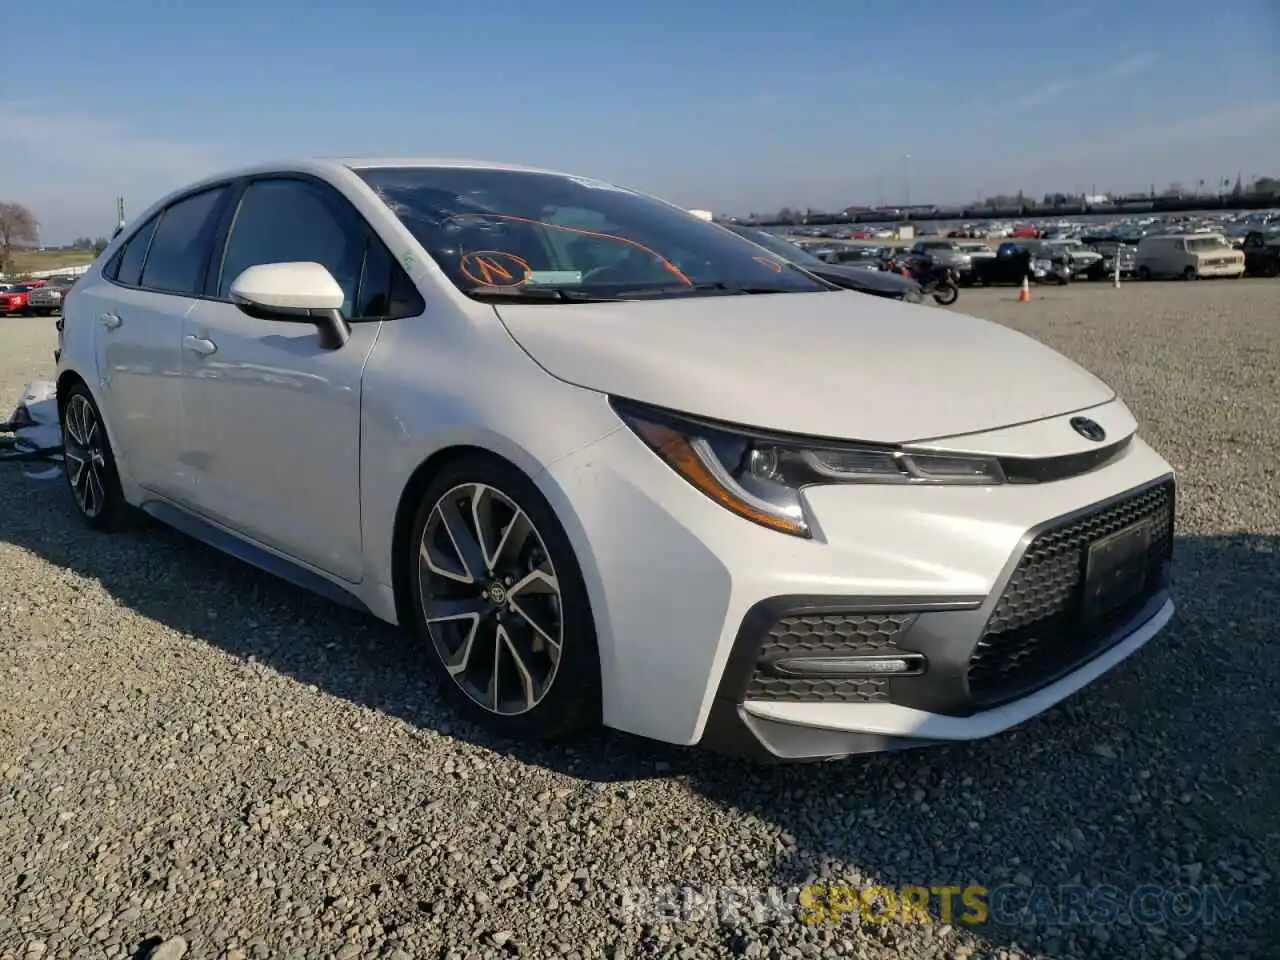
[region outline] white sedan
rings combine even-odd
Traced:
[[[57,383],[68,482],[83,518],[98,530],[119,529],[140,511],[300,585],[403,627],[421,642],[422,662],[468,715],[506,735],[549,739],[598,723],[660,740],[782,759],[822,758],[993,735],[1059,702],[1142,646],[1168,622],[1175,483],[1169,465],[1137,436],[1136,419],[1108,386],[1037,341],[989,322],[835,289],[744,239],[655,198],[598,180],[520,167],[437,161],[313,161],[228,172],[169,195],[117,236],[66,300]]]

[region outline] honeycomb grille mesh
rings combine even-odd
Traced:
[[[746,692],[746,699],[794,702],[845,702],[864,703],[889,701],[888,680],[878,678],[832,679],[784,677],[772,672],[772,665],[781,659],[812,657],[867,655],[888,652],[896,648],[897,640],[915,620],[915,614],[835,614],[783,617],[771,629],[761,644],[756,669]]]
[[[969,662],[969,689],[976,704],[990,704],[1029,692],[1100,653],[1116,622],[1147,601],[1158,587],[1161,570],[1172,551],[1174,488],[1172,480],[1038,534],[1030,544],[1001,595]],[[1146,583],[1139,596],[1112,617],[1097,624],[1089,634],[1077,620],[1083,595],[1085,561],[1090,544],[1142,520],[1153,520],[1152,536],[1145,559],[1148,568]]]

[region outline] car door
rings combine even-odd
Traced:
[[[213,227],[220,205],[227,197],[226,185],[183,196],[143,224],[103,271],[109,283],[94,286],[81,301],[95,325],[95,342],[103,412],[112,432],[115,451],[136,483],[150,491],[171,496],[181,488],[179,456],[182,419],[180,387],[182,322],[203,279]]]
[[[272,177],[248,182],[229,221],[221,263],[209,277],[208,295],[184,318],[182,338],[183,460],[192,471],[193,501],[202,515],[283,554],[354,583],[362,574],[359,496],[360,378],[379,331],[379,307],[374,301],[385,297],[388,273],[397,266],[364,220],[330,185],[304,178]],[[323,348],[313,325],[253,319],[229,301],[230,284],[246,269],[259,264],[301,261],[319,262],[333,274],[346,293],[343,315],[352,321],[351,339],[339,349]]]

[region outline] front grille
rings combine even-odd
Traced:
[[[968,681],[974,706],[988,707],[1022,696],[1050,683],[1102,652],[1118,626],[1138,611],[1159,590],[1165,565],[1172,552],[1175,489],[1172,479],[1039,533],[1031,542],[1002,593],[969,662]],[[1146,576],[1139,594],[1099,622],[1085,628],[1080,622],[1087,552],[1091,544],[1144,519],[1153,521],[1151,541],[1141,561],[1146,565]]]
[[[839,702],[864,703],[890,700],[888,680],[878,678],[800,678],[778,675],[772,665],[783,659],[884,654],[896,649],[897,641],[915,621],[915,614],[836,614],[783,617],[771,628],[760,646],[755,670],[747,689],[744,699],[796,702]]]

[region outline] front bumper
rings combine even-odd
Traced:
[[[1029,530],[993,591],[984,598],[779,597],[760,602],[741,623],[701,744],[717,751],[766,759],[822,759],[990,736],[1031,718],[1087,685],[1144,645],[1168,623],[1174,610],[1169,593],[1175,482],[1170,476]],[[1085,558],[1090,545],[1141,520],[1151,523],[1154,535],[1141,559],[1143,583],[1131,600],[1089,625],[1081,622]],[[859,656],[882,660],[891,656],[909,657],[928,667],[909,676],[847,679],[795,675],[806,659]]]
[[[1037,658],[1037,671],[1003,680],[998,655],[987,652],[999,638],[991,625],[1000,602],[1039,533],[1170,477],[1170,466],[1136,436],[1122,456],[1095,469],[1047,482],[987,487],[821,487],[805,492],[819,531],[814,540],[795,539],[760,527],[721,509],[671,470],[624,427],[551,467],[536,479],[564,524],[583,570],[600,644],[604,721],[610,727],[669,742],[792,759],[817,758],[988,735],[1035,714],[1087,682],[1152,636],[1167,620],[1167,556],[1135,607],[1080,637],[1058,622],[1054,639],[1058,649],[1078,641],[1076,656]],[[810,691],[780,697],[756,674],[762,646],[780,620],[790,617],[817,618],[811,633],[846,631],[849,637],[884,642],[926,658],[924,675],[866,682],[861,693],[843,688],[815,698]],[[1039,457],[1090,450],[1063,449],[1064,437],[1075,437],[1067,416],[955,440],[951,448],[1002,456]],[[1123,404],[1116,401],[1087,411],[1113,438],[1130,434],[1135,423]],[[1012,643],[1035,646],[1010,616],[1007,602],[998,612]],[[1060,579],[1051,595],[1063,601],[1079,584]],[[974,679],[985,671],[996,680]]]
[[[1198,276],[1206,278],[1221,277],[1232,277],[1242,275],[1244,271],[1244,261],[1234,261],[1229,263],[1215,264],[1201,264],[1198,268]]]

